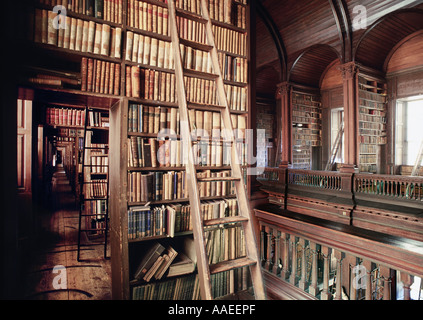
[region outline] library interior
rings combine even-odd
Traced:
[[[0,117],[1,225],[1,299],[38,300],[358,300],[423,300],[423,32],[423,1],[373,0],[24,0],[4,2],[2,25],[4,43]]]

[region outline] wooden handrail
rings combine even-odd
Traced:
[[[280,178],[282,174],[286,174],[288,177],[287,181],[288,185],[296,185],[324,189],[350,192],[353,194],[369,194],[412,201],[423,201],[423,177],[388,175],[383,175],[356,173],[343,173],[332,171],[302,170],[294,169],[272,168],[265,168],[264,173],[258,177],[257,181],[279,183],[284,185],[284,179]],[[352,180],[352,190],[350,183]]]
[[[390,283],[398,278],[407,278],[408,282],[405,291],[409,288],[410,282],[413,276],[423,277],[423,243],[383,234],[302,215],[284,211],[280,209],[269,211],[267,206],[255,209],[260,224],[261,238],[267,245],[260,245],[264,270],[305,292],[322,300],[347,298],[352,300],[359,299],[373,300],[378,299],[389,300],[396,293],[391,291]],[[409,297],[409,292],[404,292],[405,298]],[[355,280],[361,277],[361,282]],[[352,268],[347,273],[347,268]],[[340,275],[352,275],[345,277]]]

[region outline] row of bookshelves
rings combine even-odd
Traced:
[[[140,34],[131,31],[127,31],[127,35],[125,60],[144,65],[172,70],[174,69],[173,50],[173,46],[171,42]]]
[[[172,204],[157,206],[138,206],[130,207],[128,211],[128,240],[138,240],[147,239],[152,237],[163,236],[172,238],[176,235],[183,232],[192,231],[192,222],[190,204]],[[206,201],[201,204],[201,215],[205,221],[218,218],[238,215],[236,199],[225,199],[223,200]]]
[[[359,170],[362,172],[367,172],[376,173],[376,166],[378,159],[378,145],[385,144],[387,139],[386,134],[386,86],[384,83],[377,81],[368,79],[364,76],[359,76],[359,140],[361,143],[359,147],[360,152],[359,161]]]
[[[164,130],[169,129],[168,135],[179,135],[180,131],[179,118],[179,110],[175,108],[157,107],[139,104],[130,103],[128,113],[128,133],[146,133],[157,134]],[[189,109],[189,117],[191,132],[203,137],[220,138],[223,134],[220,129],[223,128],[223,121],[219,112]],[[246,117],[242,115],[232,114],[231,117],[234,127],[238,129],[234,133],[235,139],[241,139],[245,137],[246,121]]]
[[[145,139],[141,137],[131,137],[128,141],[128,166],[132,168],[164,168],[181,167],[187,163],[187,154],[184,150],[184,145],[181,140],[158,140],[154,138]],[[229,166],[231,161],[231,153],[232,143],[212,142],[195,142],[192,147],[194,154],[194,164],[199,167],[212,167]],[[238,160],[240,165],[245,166],[248,164],[247,151],[247,147],[242,141],[235,144],[239,156]]]
[[[81,63],[81,91],[93,92],[97,93],[115,95],[120,95],[120,82],[121,64],[116,63],[83,57]]]
[[[76,126],[83,127],[85,124],[85,110],[78,109],[74,108],[52,107],[46,107],[46,124],[54,126]],[[109,127],[109,118],[108,113],[99,112],[95,111],[89,111],[88,116],[88,122],[87,126],[92,127]]]
[[[55,28],[54,21],[57,15],[52,11],[39,9],[35,9],[35,23],[34,42],[44,43],[70,50],[85,52],[107,56],[112,58],[121,59],[122,28],[118,27],[112,27],[108,24],[104,23],[103,24],[71,17],[67,15],[65,18],[66,28]]]
[[[67,11],[66,13],[70,12],[88,16],[96,18],[101,19],[119,24],[122,24],[122,11],[124,0],[88,0],[84,1],[76,0],[39,0],[40,4],[54,7],[58,5],[63,6]]]
[[[134,203],[138,203],[151,201],[174,200],[182,200],[188,198],[188,183],[186,183],[186,175],[185,171],[173,171],[165,172],[158,171],[149,173],[135,172],[128,172],[128,183],[129,187],[128,194],[129,202]],[[232,182],[228,181],[214,181],[212,182],[199,182],[199,193],[201,197],[220,197],[233,195],[235,190]],[[230,171],[213,172],[209,170],[197,173],[197,177],[230,177]]]

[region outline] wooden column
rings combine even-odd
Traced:
[[[307,266],[306,261],[306,254],[305,239],[301,238],[300,237],[299,242],[300,246],[302,247],[301,256],[301,278],[299,282],[299,287],[301,290],[305,290],[306,286],[306,270]]]
[[[344,137],[345,141],[344,154],[344,159],[345,163],[341,166],[341,172],[354,172],[354,166],[358,165],[358,146],[357,142],[358,132],[358,109],[357,102],[358,80],[358,68],[355,62],[349,62],[340,66],[340,69],[342,73],[343,81],[344,112]]]
[[[267,247],[265,268],[268,272],[270,270],[270,266],[272,262],[271,260],[272,242],[272,230],[271,228],[266,226],[265,231],[267,235]]]
[[[334,252],[336,260],[336,291],[334,299],[337,300],[342,300],[342,262],[343,258],[342,256],[342,252],[335,250]]]
[[[260,256],[261,266],[263,266],[263,264],[265,261],[265,247],[264,249],[265,241],[265,233],[264,228],[265,228],[260,222],[260,231],[261,229],[260,236]]]
[[[280,232],[277,230],[275,229],[273,230],[274,234],[273,233],[275,240],[274,257],[274,261],[273,265],[272,272],[276,275],[278,271],[280,258]]]
[[[404,292],[404,300],[410,300],[411,285],[412,285],[414,281],[414,277],[412,275],[402,272],[400,274],[400,278],[403,284]]]
[[[329,263],[330,259],[331,249],[327,247],[322,246],[322,254],[324,259],[323,274],[323,289],[321,295],[321,300],[329,300],[331,296],[330,292],[329,291],[329,277],[330,267]]]
[[[292,265],[290,277],[290,283],[294,285],[295,285],[296,276],[297,266],[297,246],[296,237],[293,235],[292,234],[290,241],[290,242],[292,245]]]
[[[380,273],[383,279],[383,300],[391,300],[391,292],[390,288],[391,282],[390,274],[390,270],[388,267],[384,266],[380,266]]]
[[[282,263],[281,278],[285,281],[289,272],[288,266],[289,242],[287,238],[287,234],[282,232],[281,234],[282,244]]]
[[[318,273],[318,258],[316,250],[316,243],[312,242],[309,243],[309,244],[312,256],[312,260],[311,279],[311,283],[309,289],[309,293],[313,295],[314,296],[316,296],[318,292],[317,283]]]
[[[372,300],[372,296],[373,290],[371,272],[372,274],[371,261],[365,260],[364,259],[362,264],[366,269],[366,279],[365,296],[365,300]]]
[[[278,121],[277,131],[278,133],[278,142],[280,138],[281,139],[280,143],[281,147],[280,167],[288,167],[288,165],[292,163],[292,132],[291,109],[290,103],[291,99],[291,87],[288,82],[284,82],[277,85],[276,98],[277,102],[277,106],[280,110],[281,117]]]

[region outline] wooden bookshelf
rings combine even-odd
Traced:
[[[109,140],[109,172],[102,172],[102,162],[106,155],[94,155],[95,149],[86,149],[91,164],[86,167],[97,172],[90,172],[88,181],[100,180],[106,176],[110,181],[110,200],[109,209],[111,220],[110,232],[111,236],[113,297],[117,299],[131,299],[139,295],[145,282],[134,281],[133,272],[142,257],[155,241],[168,245],[175,245],[175,249],[182,250],[182,243],[193,238],[191,229],[180,230],[170,237],[165,229],[164,234],[142,239],[129,239],[128,228],[128,214],[131,209],[150,204],[151,209],[178,206],[187,207],[189,202],[187,193],[169,198],[148,198],[144,201],[130,198],[130,176],[153,174],[180,177],[186,172],[181,164],[158,166],[133,164],[130,155],[131,139],[157,142],[157,131],[132,130],[128,122],[132,119],[130,108],[134,105],[142,105],[155,112],[159,109],[178,110],[179,106],[175,95],[173,52],[166,14],[168,7],[167,1],[149,0],[133,0],[103,1],[102,13],[77,6],[77,1],[68,0],[66,22],[70,30],[54,29],[50,24],[57,14],[53,15],[52,11],[57,1],[39,1],[28,7],[33,22],[30,41],[20,39],[19,43],[25,51],[34,53],[23,68],[21,86],[35,93],[34,98],[62,110],[73,108],[81,111],[87,106],[110,111],[110,127],[93,126],[88,129],[105,132],[110,129]],[[216,76],[211,68],[209,51],[213,48],[205,41],[205,21],[201,16],[199,0],[189,0],[176,2],[179,28],[190,117],[199,116],[197,120],[192,121],[191,126],[208,131],[210,138],[199,141],[199,150],[203,142],[212,145],[199,159],[198,175],[205,178],[231,171],[227,163],[210,160],[212,147],[225,143],[221,137],[214,137],[212,130],[220,128],[222,123],[207,122],[221,109],[213,88]],[[248,7],[244,1],[232,1],[232,15],[224,7],[224,1],[209,1],[209,7],[228,101],[231,108],[233,126],[242,130],[248,129],[250,122],[249,80]],[[235,199],[232,181],[204,182],[201,191],[201,200],[211,205],[230,203]],[[213,275],[213,283],[231,280],[231,289],[219,285],[214,293],[216,297],[232,293],[234,289],[246,289],[250,283],[247,279],[247,268],[219,276]],[[191,281],[197,293],[186,298],[199,297],[196,269],[188,274],[158,281],[149,284],[177,281]],[[79,134],[73,142],[76,177],[80,175],[81,150]],[[53,129],[83,130],[83,123],[49,123]],[[248,168],[242,134],[235,141],[239,151],[244,157],[240,160],[244,171]],[[223,232],[240,241],[242,234],[233,227]],[[172,126],[176,136],[166,137],[165,142],[181,141],[179,129]],[[188,32],[188,25],[203,31],[204,35],[199,32]],[[179,118],[171,120],[173,125],[178,122]],[[98,198],[100,212],[102,198]]]
[[[359,77],[359,88],[358,92],[359,102],[359,133],[359,171],[364,172],[377,173],[377,167],[380,150],[380,146],[387,144],[386,127],[387,104],[386,97],[386,83],[366,76],[361,74]]]
[[[312,169],[312,164],[313,160],[312,153],[312,147],[321,147],[322,121],[322,115],[320,97],[315,94],[311,94],[297,91],[293,91],[292,98],[293,111],[292,112],[292,124],[293,128],[292,132],[293,144],[293,160],[292,164],[294,169]]]

